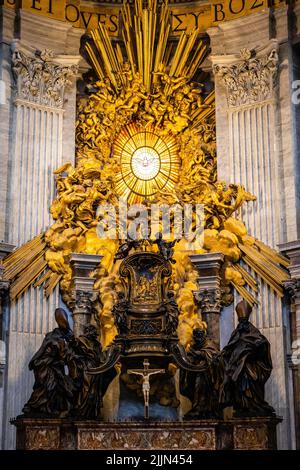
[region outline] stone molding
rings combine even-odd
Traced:
[[[86,254],[82,253],[70,253],[70,264],[72,269],[74,290],[79,291],[92,292],[95,281],[95,278],[91,277],[91,273],[100,266],[103,256],[99,255]]]
[[[203,254],[194,254],[190,255],[190,259],[194,267],[197,271],[199,275],[198,283],[200,291],[211,290],[215,290],[220,288],[220,284],[221,280],[220,270],[224,260],[224,255],[221,253],[207,253]]]
[[[300,240],[297,240],[290,242],[282,244],[278,246],[280,250],[284,255],[289,257],[291,261],[291,263],[288,269],[290,273],[292,279],[300,279]]]
[[[22,100],[42,106],[54,108],[62,109],[64,104],[64,96],[66,88],[72,85],[72,81],[78,71],[78,66],[74,64],[71,65],[58,63],[60,56],[55,57],[54,52],[48,48],[41,51],[37,50],[32,54],[28,54],[17,47],[13,47],[12,58],[12,67],[17,86],[16,98]]]
[[[220,63],[214,63],[213,67],[214,72],[226,89],[227,95],[228,106],[232,108],[257,104],[273,98],[277,84],[278,58],[277,46],[276,48],[273,40],[267,50],[252,50],[245,48],[241,49],[239,55],[219,56]],[[219,58],[215,56],[211,59],[214,62]]]

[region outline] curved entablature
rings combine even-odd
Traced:
[[[233,20],[261,12],[269,8],[276,9],[284,8],[286,2],[275,0],[263,0],[258,2],[257,0],[221,0],[217,1],[201,0],[197,1],[183,0],[169,0],[169,4],[172,15],[172,26],[171,30],[174,35],[179,35],[184,31],[188,31],[196,27],[200,33],[206,32],[208,28]],[[90,31],[96,28],[100,23],[106,26],[110,35],[114,37],[118,36],[122,25],[121,14],[122,0],[96,1],[91,0],[87,1],[71,1],[61,0],[58,2],[52,2],[48,1],[40,2],[26,2],[20,7],[15,3],[4,1],[4,6],[10,9],[17,10],[23,10],[39,16],[43,16],[55,20],[64,21],[76,28],[81,28]],[[164,3],[163,0],[156,0],[153,5],[159,5]],[[133,7],[134,1],[130,0],[126,2]],[[140,1],[141,7],[145,6],[146,2]]]

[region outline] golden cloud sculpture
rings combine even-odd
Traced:
[[[167,2],[159,5],[153,0],[149,0],[146,7],[141,0],[136,0],[132,7],[125,1],[122,11],[122,41],[112,41],[101,23],[84,46],[97,78],[89,86],[89,97],[79,100],[76,129],[76,167],[68,163],[56,170],[57,197],[50,210],[55,223],[46,231],[12,253],[4,261],[4,278],[11,281],[11,299],[19,298],[30,285],[44,286],[46,296],[50,296],[58,282],[64,299],[68,304],[72,303],[71,285],[72,275],[68,256],[73,252],[100,254],[104,256],[102,264],[95,273],[95,288],[99,294],[95,305],[101,330],[102,342],[106,346],[113,340],[116,330],[111,312],[122,286],[118,277],[119,262],[113,259],[121,241],[110,237],[104,240],[97,236],[97,206],[102,202],[117,206],[119,195],[125,196],[128,202],[183,204],[204,204],[205,211],[204,244],[195,251],[200,253],[221,252],[226,256],[222,271],[224,302],[231,302],[230,287],[234,287],[252,306],[257,302],[257,283],[251,273],[260,276],[279,296],[283,296],[283,283],[289,277],[287,272],[288,260],[247,233],[246,227],[236,214],[245,202],[254,201],[255,197],[238,184],[227,185],[217,178],[214,92],[206,94],[201,83],[201,65],[208,52],[196,29],[188,33],[183,32],[176,42],[170,35],[170,14]],[[204,326],[194,301],[193,291],[197,289],[197,275],[189,259],[191,252],[188,240],[183,239],[176,245],[172,284],[180,310],[179,335],[182,344],[188,345],[194,326]]]

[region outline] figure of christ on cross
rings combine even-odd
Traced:
[[[150,366],[148,359],[144,359],[143,363],[144,369],[128,369],[127,373],[129,374],[133,374],[138,375],[142,377],[142,390],[144,398],[144,415],[145,419],[149,419],[149,407],[150,385],[150,381],[149,379],[151,375],[162,373],[166,373],[164,369],[150,369],[149,371],[149,364]]]

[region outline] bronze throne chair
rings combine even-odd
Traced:
[[[89,372],[95,374],[107,371],[119,361],[124,369],[140,366],[145,358],[149,359],[151,366],[166,368],[170,362],[176,363],[180,368],[191,371],[199,369],[193,364],[189,363],[185,350],[179,343],[176,331],[178,324],[178,309],[174,295],[170,287],[170,283],[172,271],[171,264],[161,254],[150,252],[136,252],[123,259],[119,269],[119,273],[124,289],[119,295],[118,301],[112,310],[118,331],[118,335],[108,350],[105,363]]]
[[[121,297],[113,311],[119,334],[115,341],[121,348],[124,362],[131,366],[135,364],[138,358],[149,358],[155,357],[155,364],[162,366],[168,359],[170,348],[170,343],[177,343],[176,331],[178,323],[178,312],[176,303],[169,288],[172,271],[170,263],[159,254],[148,252],[133,253],[122,261],[119,272],[124,286],[125,295]]]

